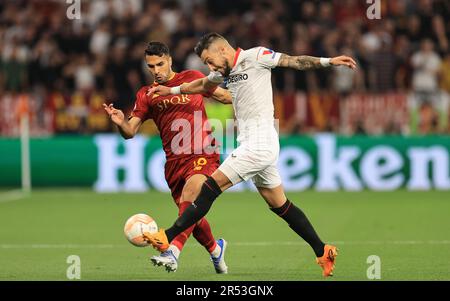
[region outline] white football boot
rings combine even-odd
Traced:
[[[227,274],[228,272],[228,268],[225,262],[225,253],[227,245],[227,243],[224,239],[220,238],[216,242],[219,246],[221,248],[220,255],[217,257],[213,257],[211,254],[211,260],[213,263],[216,273],[221,274]]]
[[[164,266],[167,272],[174,272],[177,270],[178,266],[178,261],[174,254],[173,254],[172,250],[167,250],[159,255],[153,256],[150,259],[154,266],[155,265],[160,266]]]

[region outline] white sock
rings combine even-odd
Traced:
[[[210,254],[214,257],[216,258],[220,256],[221,249],[219,245],[219,244],[216,243],[216,245],[214,249]]]
[[[171,250],[174,255],[177,259],[179,258],[180,254],[181,251],[176,246],[172,244],[170,244],[168,250]]]

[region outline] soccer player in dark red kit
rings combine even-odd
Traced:
[[[130,117],[126,119],[123,112],[115,108],[111,104],[103,106],[112,120],[117,126],[123,138],[127,139],[134,138],[142,123],[149,119],[153,119],[158,128],[166,156],[165,171],[165,177],[175,202],[179,209],[179,216],[195,200],[203,183],[220,165],[220,158],[217,145],[211,133],[203,102],[203,97],[211,97],[222,103],[231,103],[231,96],[228,91],[219,87],[204,94],[179,95],[162,96],[147,93],[150,88],[162,84],[169,87],[173,87],[205,77],[200,71],[188,70],[177,73],[172,70],[172,59],[167,46],[160,42],[150,42],[145,51],[145,59],[149,70],[155,81],[149,86],[144,86],[137,92],[135,105]],[[168,250],[157,256],[153,256],[151,260],[155,265],[164,266],[167,271],[177,271],[180,252],[191,233],[208,251],[217,273],[227,273],[227,267],[224,260],[226,241],[222,239],[215,240],[207,220],[204,218],[180,234],[172,241]],[[186,132],[186,126],[191,128]]]

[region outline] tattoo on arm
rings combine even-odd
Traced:
[[[320,63],[320,58],[316,57],[308,56],[302,55],[304,56],[291,56],[284,54],[282,54],[279,61],[278,66],[291,68],[299,70],[308,70],[322,68],[322,66]]]

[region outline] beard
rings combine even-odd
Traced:
[[[231,71],[232,68],[230,66],[226,60],[224,58],[224,73],[222,74],[224,77],[228,77],[230,75]]]
[[[224,77],[228,77],[230,75],[231,71],[231,69],[229,65],[228,64],[227,62],[226,65],[224,69],[224,73],[223,75]]]
[[[161,76],[159,77],[155,77],[155,81],[159,84],[163,84],[168,81],[167,80],[168,77]]]

